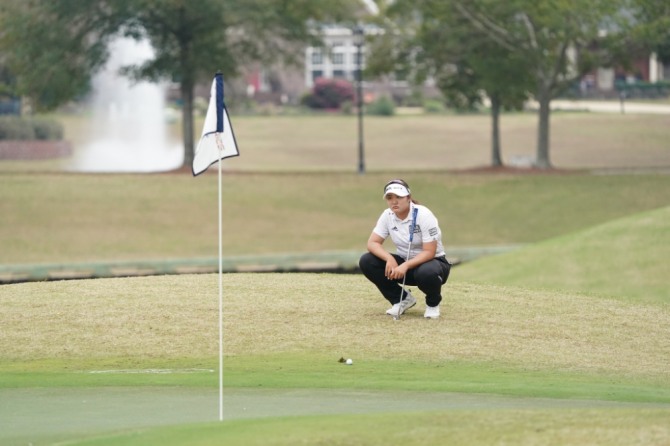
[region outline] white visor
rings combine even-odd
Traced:
[[[410,195],[410,191],[402,184],[393,183],[388,185],[385,189],[383,197],[384,199],[389,194],[393,194],[399,197],[405,197]]]

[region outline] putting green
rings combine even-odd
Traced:
[[[139,388],[54,388],[0,389],[0,445],[49,444],[97,436],[102,434],[161,426],[217,421],[218,417],[218,389],[149,387]],[[386,413],[399,413],[452,410],[457,411],[540,409],[653,408],[670,409],[670,404],[631,403],[591,400],[512,397],[499,395],[397,391],[385,392],[323,389],[224,389],[224,420],[311,415]]]

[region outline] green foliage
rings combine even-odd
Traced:
[[[56,120],[44,118],[33,118],[31,119],[35,132],[36,139],[45,140],[59,140],[63,139],[64,130],[62,124]]]
[[[15,77],[6,66],[3,66],[0,62],[0,101],[4,98],[14,98],[16,91],[16,81]],[[1,14],[0,16],[0,24],[1,22]],[[0,57],[0,61],[3,59]]]
[[[385,95],[382,95],[374,100],[373,102],[366,106],[366,113],[370,115],[381,116],[393,116],[395,113],[395,104],[391,98]]]
[[[59,140],[63,138],[63,125],[59,122],[53,119],[41,118],[27,118],[16,116],[0,116],[0,140]]]
[[[52,109],[69,100],[88,92],[91,73],[101,66],[107,57],[106,46],[110,35],[116,31],[120,25],[117,8],[123,1],[118,2],[113,7],[108,1],[88,2],[76,2],[65,0],[36,0],[27,2],[15,0],[8,0],[0,19],[0,24],[3,30],[0,40],[0,52],[5,54],[7,67],[16,78],[16,90],[18,94],[30,97],[33,105],[38,110]]]
[[[409,107],[421,107],[424,102],[424,96],[419,88],[413,88],[410,94],[402,99],[402,105]]]
[[[660,61],[664,63],[670,63],[670,3],[664,1],[650,0],[632,0],[630,9],[634,20],[631,27],[631,37],[640,48],[651,52],[655,52]]]
[[[32,122],[23,118],[16,116],[0,116],[0,140],[28,140],[35,139],[35,130]]]
[[[443,113],[447,110],[443,102],[438,100],[427,100],[423,102],[423,108],[426,113],[434,114]]]

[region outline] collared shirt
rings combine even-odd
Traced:
[[[412,203],[410,207],[410,211],[407,217],[403,220],[399,219],[392,210],[386,209],[379,218],[373,232],[386,240],[390,236],[397,250],[396,253],[402,257],[411,259],[421,252],[423,243],[437,241],[437,245],[435,257],[440,257],[446,255],[442,243],[442,237],[440,228],[437,219],[431,211],[425,206]],[[412,212],[414,208],[418,209],[412,245],[408,256],[409,241],[410,237],[409,230],[411,226]]]

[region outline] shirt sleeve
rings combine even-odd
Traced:
[[[436,241],[440,241],[441,236],[439,228],[437,219],[431,211],[424,207],[418,215],[422,215],[420,222],[420,227],[422,238],[422,242],[425,243]]]
[[[387,212],[386,211],[381,214],[378,220],[375,227],[374,226],[373,232],[378,235],[384,239],[388,238],[390,234],[390,230],[389,229]]]

